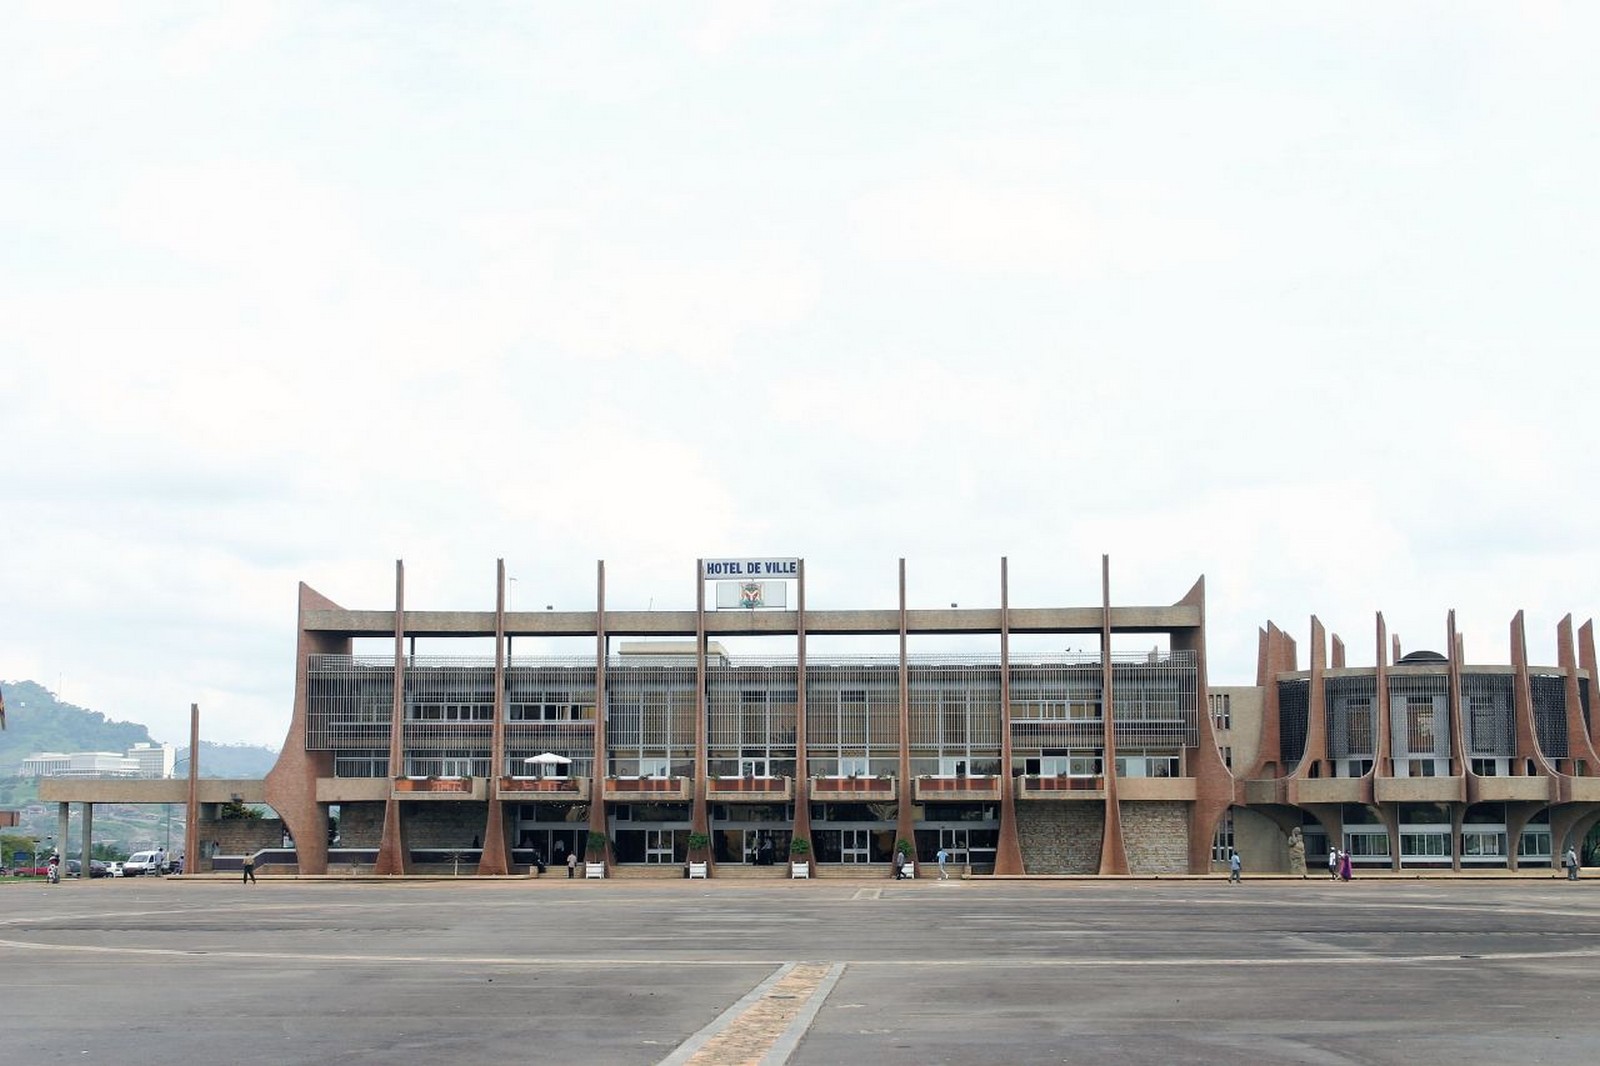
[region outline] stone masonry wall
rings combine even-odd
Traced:
[[[385,804],[381,802],[342,803],[339,808],[338,848],[379,848],[381,841]]]
[[[1130,801],[1119,804],[1124,842],[1131,875],[1170,874],[1188,873],[1189,808],[1187,803],[1171,801]]]
[[[411,849],[468,848],[476,836],[480,843],[486,824],[487,811],[485,803],[441,801],[408,803],[401,805],[405,844]]]
[[[201,820],[198,831],[202,846],[203,866],[193,868],[197,871],[207,867],[210,855],[235,856],[270,848],[281,848],[284,837],[284,823],[278,818],[248,819],[244,817],[214,820]]]
[[[1104,832],[1104,808],[1098,803],[1038,803],[1017,803],[1017,827],[1024,868],[1029,874],[1096,874],[1099,870],[1101,844]]]

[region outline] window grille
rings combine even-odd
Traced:
[[[1562,675],[1532,674],[1530,680],[1534,719],[1540,748],[1544,755],[1551,758],[1567,758],[1569,753],[1566,723],[1566,704],[1565,679]]]
[[[708,768],[712,776],[792,776],[796,757],[797,668],[792,665],[742,665],[707,668]]]
[[[312,751],[382,749],[386,754],[389,744],[393,702],[394,663],[392,659],[358,658],[346,655],[312,655],[308,664],[308,702],[306,748]]]
[[[1450,738],[1448,688],[1448,677],[1442,673],[1407,674],[1396,672],[1389,676],[1391,744],[1394,758],[1416,757],[1448,759],[1450,755]],[[1427,766],[1418,766],[1412,772],[1428,773]]]
[[[607,744],[612,776],[656,776],[664,765],[672,776],[692,776],[695,751],[697,703],[696,692],[696,670],[692,658],[669,664],[630,665],[614,662],[607,667]]]
[[[504,728],[504,763],[500,773],[510,776],[534,776],[527,758],[548,752],[573,760],[563,768],[568,777],[593,777],[593,755],[596,673],[593,660],[576,658],[512,659],[505,671],[507,721]]]
[[[825,775],[844,773],[892,774],[898,772],[899,740],[899,681],[898,658],[866,657],[808,665],[806,683],[807,717],[807,759],[814,772]]]
[[[1287,768],[1299,763],[1304,753],[1307,736],[1309,705],[1309,679],[1293,679],[1278,682],[1280,759]]]
[[[1329,758],[1373,757],[1375,753],[1374,711],[1375,707],[1375,677],[1371,675],[1326,678],[1324,684]]]
[[[1466,733],[1466,748],[1470,755],[1505,758],[1515,755],[1515,740],[1512,675],[1464,673],[1462,677],[1462,696],[1466,712],[1463,716]]]

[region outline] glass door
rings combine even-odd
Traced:
[[[669,865],[674,862],[674,831],[669,829],[653,829],[645,831],[645,863],[650,864],[664,864]]]
[[[841,851],[840,862],[848,864],[854,863],[861,864],[870,863],[870,830],[862,829],[841,829]]]
[[[968,848],[969,841],[967,828],[941,828],[940,833],[940,847],[948,853],[948,862],[955,865],[964,865],[969,861]]]

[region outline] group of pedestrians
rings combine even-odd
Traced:
[[[1331,880],[1349,882],[1352,877],[1352,867],[1350,854],[1336,846],[1330,846],[1328,860],[1328,869]]]

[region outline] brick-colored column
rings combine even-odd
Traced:
[[[790,840],[804,840],[807,846],[806,859],[812,863],[815,871],[815,849],[813,845],[809,804],[809,775],[807,741],[806,694],[807,653],[805,560],[800,559],[797,568],[797,681],[795,723],[796,763],[794,786],[794,822]]]
[[[709,817],[707,796],[708,782],[707,674],[706,663],[707,649],[704,560],[696,560],[696,716],[694,760],[692,790],[691,831],[709,835]]]
[[[1447,637],[1447,698],[1452,741],[1453,774],[1462,776],[1464,781],[1470,781],[1471,773],[1464,732],[1464,715],[1462,706],[1461,661],[1459,636],[1457,632],[1455,609],[1447,611],[1446,623]],[[1458,873],[1462,868],[1461,853],[1462,826],[1468,803],[1452,804],[1453,820],[1453,832],[1451,845],[1452,869]],[[1470,787],[1465,791],[1469,799],[1474,793]]]
[[[493,713],[489,774],[487,784],[487,813],[478,873],[482,875],[506,875],[509,871],[504,802],[500,794],[500,781],[505,772],[506,662],[506,577],[504,559],[500,558],[496,564],[495,649]]]
[[[396,602],[394,616],[395,656],[394,665],[389,762],[391,780],[404,775],[404,757],[405,668],[404,569],[402,560],[396,560]],[[379,875],[402,875],[406,873],[408,857],[404,843],[400,805],[391,786],[385,802],[384,821],[375,871]]]
[[[1186,770],[1196,780],[1196,801],[1191,805],[1188,856],[1189,872],[1195,874],[1210,872],[1211,846],[1219,823],[1233,802],[1235,794],[1234,776],[1223,761],[1210,710],[1205,625],[1205,581],[1203,575],[1177,605],[1195,607],[1201,616],[1198,629],[1171,634],[1173,651],[1189,651],[1194,655],[1197,673],[1196,692],[1198,723],[1198,745],[1186,751]]]
[[[1130,871],[1122,832],[1115,767],[1116,749],[1114,699],[1114,685],[1111,643],[1111,603],[1109,585],[1109,555],[1102,555],[1102,613],[1101,636],[1103,737],[1102,769],[1106,792],[1104,826],[1099,873],[1103,875],[1126,875]]]
[[[198,747],[199,743],[199,710],[197,704],[191,704],[190,725],[190,751],[185,810],[185,834],[184,873],[198,873],[200,860],[199,831],[198,773],[199,769]]]
[[[306,613],[316,610],[340,610],[338,605],[303,583],[299,584],[295,693],[291,720],[279,757],[265,780],[265,798],[292,834],[299,873],[326,874],[328,860],[327,815],[316,799],[317,778],[333,776],[333,753],[307,751],[309,699],[309,663],[314,654],[351,654],[352,644],[348,637],[308,631],[306,624]],[[209,863],[210,856],[201,853],[202,842],[197,835],[190,838],[188,861]],[[196,771],[192,743],[191,774]],[[200,830],[196,811],[196,834]]]
[[[998,780],[1001,792],[999,829],[994,873],[1002,875],[1025,874],[1025,863],[1021,852],[1016,813],[1016,782],[1012,772],[1011,681],[1009,654],[1010,619],[1009,604],[1008,559],[1001,557],[1001,622],[1000,645],[1001,679],[1000,724],[1001,749]]]
[[[1600,669],[1597,665],[1596,645],[1593,620],[1588,620],[1580,627],[1578,636],[1581,668],[1587,673],[1591,704],[1600,699]],[[1600,709],[1592,706],[1589,725],[1591,747],[1600,753]]]
[[[1568,742],[1570,764],[1566,771],[1572,776],[1593,776],[1600,772],[1600,761],[1592,744],[1583,716],[1578,673],[1579,667],[1574,643],[1573,618],[1569,612],[1558,625],[1558,647],[1559,665],[1563,672]],[[1583,773],[1578,772],[1581,763]]]
[[[590,776],[589,833],[599,833],[607,842],[597,854],[585,844],[584,861],[610,862],[610,846],[604,794],[608,763],[606,726],[607,704],[606,678],[607,658],[606,596],[604,564],[603,560],[597,563],[596,660],[595,688],[596,696],[592,766]]]
[[[1311,619],[1310,673],[1305,743],[1299,763],[1292,775],[1301,779],[1325,776],[1328,770],[1325,690],[1324,675],[1326,668],[1326,636],[1324,626],[1314,614]]]
[[[1391,804],[1386,812],[1375,801],[1375,783],[1378,776],[1393,777],[1391,726],[1392,717],[1389,690],[1389,664],[1385,656],[1385,645],[1388,634],[1385,618],[1380,610],[1375,617],[1376,650],[1374,692],[1375,703],[1374,728],[1378,731],[1375,740],[1373,769],[1364,783],[1363,800],[1371,807],[1377,809],[1388,831],[1391,869],[1399,870],[1401,862],[1401,850],[1398,832],[1398,805]],[[1393,641],[1393,659],[1398,663],[1400,656],[1398,636]]]
[[[898,786],[896,849],[900,840],[908,841],[915,848],[909,744],[909,731],[910,725],[907,647],[908,643],[907,630],[906,577],[904,557],[898,561],[898,670],[897,678],[899,738],[897,768]],[[916,861],[915,849],[911,860]]]

